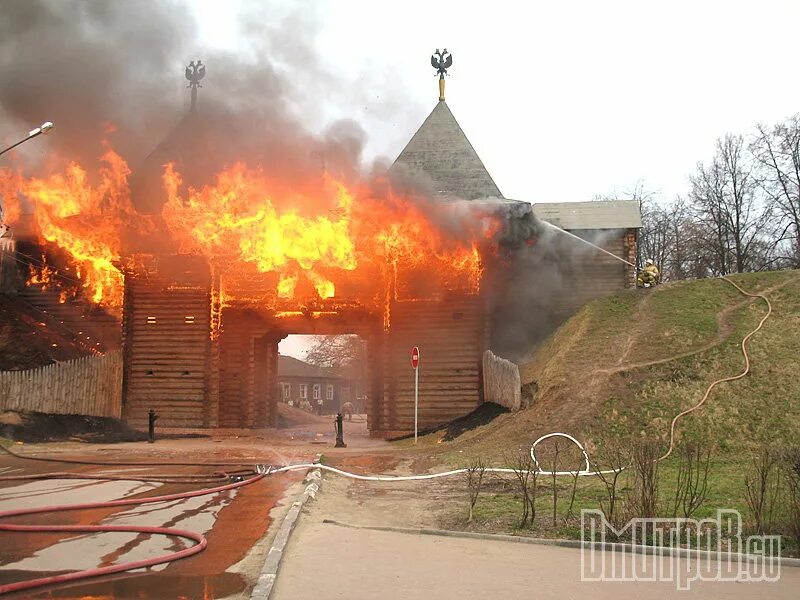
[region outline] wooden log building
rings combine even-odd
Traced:
[[[490,342],[486,298],[481,294],[457,294],[435,299],[392,300],[378,311],[339,298],[288,315],[273,303],[221,303],[220,290],[226,276],[199,256],[159,255],[132,252],[125,272],[123,416],[134,426],[145,426],[150,408],[159,413],[159,426],[191,428],[250,428],[275,427],[280,390],[277,377],[278,342],[289,334],[356,334],[366,341],[368,360],[368,425],[372,435],[388,437],[414,430],[414,376],[410,363],[410,348],[418,345],[421,351],[419,427],[431,427],[469,413],[482,402],[481,359]],[[467,200],[494,198],[499,202],[516,202],[504,198],[442,98],[392,166],[392,172],[426,179],[435,193]],[[618,255],[635,258],[638,206],[595,202],[578,205],[535,205],[533,211],[540,216],[588,238],[601,233],[602,245]],[[591,297],[634,284],[632,271],[602,257],[579,268],[581,277],[592,282],[580,295],[569,298],[565,313]],[[160,166],[171,151],[166,141],[156,150],[154,161]],[[179,127],[179,139],[187,140],[186,118]]]

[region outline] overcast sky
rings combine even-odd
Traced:
[[[686,192],[687,178],[698,160],[708,160],[716,138],[728,132],[747,132],[757,122],[772,123],[800,110],[800,79],[797,75],[800,1],[602,1],[520,2],[328,1],[294,3],[222,2],[194,1],[205,44],[237,48],[237,13],[255,3],[254,18],[275,21],[301,6],[319,23],[307,33],[325,66],[353,92],[309,100],[320,104],[309,125],[318,128],[334,118],[350,117],[359,121],[368,133],[367,157],[385,156],[392,161],[437,102],[437,82],[428,59],[435,48],[447,47],[455,56],[447,84],[447,102],[505,196],[533,202],[590,200],[594,195],[625,190],[641,179],[668,198]],[[213,85],[213,65],[209,65],[208,85]]]
[[[698,161],[710,159],[716,138],[728,132],[747,133],[757,122],[772,123],[800,111],[798,32],[800,28],[800,1],[592,1],[528,2],[326,1],[295,3],[221,2],[197,0],[194,4],[205,44],[238,49],[237,15],[249,7],[252,18],[274,23],[301,6],[313,17],[307,36],[326,68],[348,92],[307,99],[309,125],[316,129],[337,118],[354,118],[368,133],[367,160],[380,155],[393,160],[438,101],[437,82],[429,62],[433,49],[447,47],[455,58],[447,84],[447,102],[505,197],[533,202],[582,201],[599,194],[620,193],[642,180],[668,200],[687,191],[688,177]],[[209,65],[208,85],[213,85],[213,65]],[[295,345],[283,343],[284,353]]]

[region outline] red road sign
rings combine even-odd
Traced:
[[[419,348],[415,346],[412,348],[411,355],[411,363],[413,368],[416,369],[418,368],[420,356]]]

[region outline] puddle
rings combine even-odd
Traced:
[[[82,600],[116,600],[125,599],[148,600],[202,600],[221,599],[245,590],[247,583],[241,575],[233,573],[226,573],[210,576],[172,576],[161,573],[156,578],[143,573],[123,575],[116,579],[105,578],[94,583],[84,583],[70,587],[46,590],[25,596],[26,598],[47,599],[52,598]],[[32,575],[28,573],[20,573],[19,579],[24,579]],[[10,596],[14,598],[24,596]]]

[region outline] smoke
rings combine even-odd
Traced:
[[[211,182],[217,172],[239,160],[279,175],[286,181],[309,181],[327,172],[341,178],[368,178],[375,199],[390,195],[385,181],[386,162],[364,165],[365,130],[354,120],[337,120],[318,133],[316,125],[326,121],[326,108],[388,85],[360,79],[355,89],[326,64],[314,48],[321,21],[306,2],[288,8],[260,2],[242,16],[237,52],[202,47],[194,16],[185,4],[166,0],[147,2],[91,0],[4,0],[0,17],[0,118],[3,122],[2,141],[10,143],[46,119],[56,123],[56,130],[44,140],[22,145],[13,157],[17,165],[40,174],[62,170],[68,161],[95,167],[107,140],[132,168],[132,196],[138,212],[158,216],[166,196],[161,181],[164,163],[175,162],[185,185],[199,186]],[[433,186],[420,177],[410,178],[398,170],[392,177],[392,190],[416,201],[423,212],[450,237],[467,240],[474,238],[477,212],[500,217],[499,252],[486,267],[492,312],[493,349],[510,358],[520,357],[557,324],[561,307],[574,306],[575,288],[582,285],[579,265],[595,252],[540,226],[527,204],[500,200],[442,203],[433,199]],[[205,62],[208,74],[198,92],[197,111],[190,111],[184,69],[191,59]],[[404,106],[397,94],[381,94],[391,99],[387,111]],[[150,237],[145,242],[152,252],[158,241]]]
[[[592,299],[614,292],[622,287],[627,268],[622,262],[545,224],[536,217],[528,205],[528,213],[519,207],[510,212],[502,245],[503,250],[487,268],[491,327],[491,347],[495,352],[513,360],[525,360],[540,343],[581,306]],[[582,238],[617,255],[622,254],[622,230],[584,230],[576,232]]]
[[[304,6],[285,12],[263,3],[242,14],[237,53],[200,47],[197,23],[187,6],[179,2],[117,2],[65,0],[6,0],[0,18],[0,115],[8,132],[24,132],[45,120],[56,122],[56,130],[44,143],[23,145],[18,156],[25,166],[54,171],[69,161],[95,166],[106,139],[127,161],[139,179],[158,178],[164,161],[175,160],[188,185],[207,183],[214,173],[236,161],[243,161],[294,177],[325,169],[345,176],[359,170],[366,135],[355,121],[338,121],[320,134],[312,133],[308,123],[321,121],[315,107],[345,94],[347,86],[323,65],[314,48],[314,38],[319,26],[314,11]],[[183,74],[186,63],[199,58],[207,65],[207,77],[199,91],[197,115],[188,114],[189,94]],[[144,201],[146,212],[155,209],[149,196]]]
[[[176,112],[164,91],[175,88],[175,73],[183,58],[183,48],[192,42],[195,34],[191,18],[184,7],[166,3],[96,2],[25,0],[8,0],[0,14],[0,110],[4,123],[4,136],[13,131],[24,132],[45,120],[57,123],[57,131],[48,138],[48,144],[27,144],[19,150],[30,163],[45,161],[46,153],[83,161],[95,161],[101,150],[100,143],[111,123],[118,129],[114,141],[124,155],[141,156],[146,146],[153,143],[152,132],[163,131]]]

